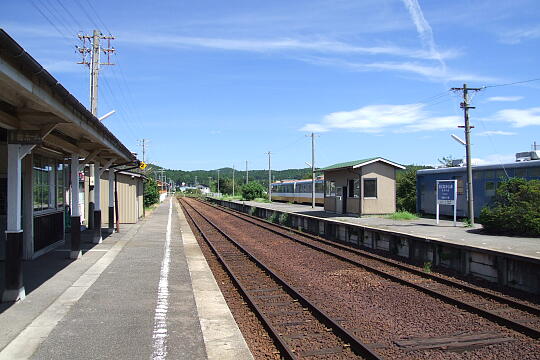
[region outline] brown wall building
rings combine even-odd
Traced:
[[[336,164],[320,169],[324,172],[325,184],[325,196],[324,205],[325,211],[334,212],[340,214],[346,214],[371,215],[392,213],[396,211],[396,169],[406,169],[401,165],[382,158],[372,158]]]

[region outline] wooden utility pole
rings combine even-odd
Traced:
[[[468,109],[476,109],[472,106],[469,106],[469,102],[468,91],[479,91],[483,88],[468,88],[467,84],[463,84],[463,88],[451,88],[451,90],[456,91],[463,91],[463,102],[459,105],[464,111],[464,126],[459,126],[460,128],[464,128],[465,133],[466,149],[467,182],[468,210],[468,214],[469,220],[471,225],[474,225],[474,205],[473,186],[472,167],[471,158],[470,135],[471,128],[475,128],[470,126]]]
[[[271,177],[271,153],[269,150],[266,154],[268,155],[268,182],[269,180],[268,189],[268,193],[269,201],[272,201],[272,191],[271,182],[272,184]]]

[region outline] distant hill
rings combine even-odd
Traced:
[[[213,170],[196,170],[190,171],[167,169],[163,169],[165,176],[171,179],[178,185],[183,182],[191,185],[196,183],[208,185],[211,177],[214,183],[217,179],[217,169]],[[273,181],[289,179],[311,179],[311,168],[301,168],[299,169],[273,170],[272,175]],[[258,181],[264,185],[268,185],[268,170],[249,170],[249,181]],[[232,179],[233,172],[232,168],[227,167],[225,168],[220,168],[220,180]],[[235,183],[240,184],[245,182],[246,172],[236,169],[235,172]],[[146,174],[153,177],[153,172],[159,172],[162,168],[156,165],[149,164]],[[416,170],[430,168],[429,166],[417,165],[406,165],[407,169],[412,169]]]

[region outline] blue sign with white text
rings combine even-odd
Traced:
[[[441,180],[437,182],[437,201],[439,204],[450,205],[455,205],[456,187],[456,180],[449,180],[447,181]]]

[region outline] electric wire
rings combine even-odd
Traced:
[[[500,84],[488,85],[483,86],[484,89],[488,88],[501,87],[505,86],[509,86],[526,83],[538,81],[540,81],[540,78],[534,78],[532,79],[526,80],[509,83]]]
[[[33,0],[30,0],[31,5],[39,12],[42,16],[58,33],[67,43],[71,45],[72,44],[70,38],[66,36],[46,14],[35,4]]]

